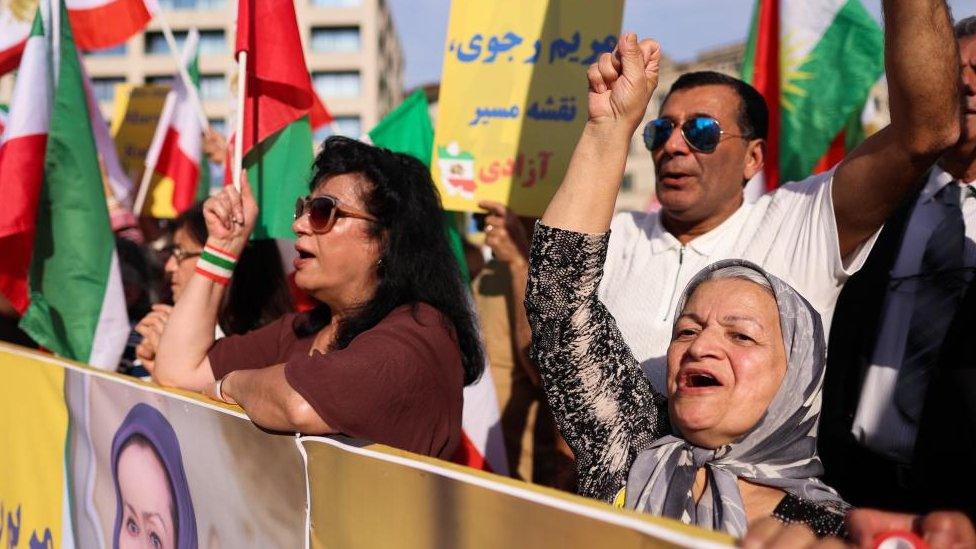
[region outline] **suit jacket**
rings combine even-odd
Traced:
[[[899,254],[906,229],[922,186],[895,211],[886,224],[862,269],[848,280],[838,300],[829,341],[818,447],[825,469],[825,482],[837,489],[851,504],[917,512],[937,508],[965,509],[972,517],[976,499],[976,478],[970,470],[976,463],[976,282],[969,287],[940,350],[940,358],[928,388],[913,461],[910,467],[900,466],[861,447],[850,432],[880,328],[882,310],[890,279],[890,273]]]

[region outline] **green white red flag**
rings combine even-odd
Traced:
[[[312,128],[332,119],[314,92],[304,57],[293,3],[273,0],[239,0],[235,57],[238,61],[242,52],[247,53],[242,137],[243,153],[243,165],[260,209],[259,217],[252,238],[295,238],[291,228],[295,201],[299,196],[307,194],[313,150]]]
[[[764,96],[770,109],[770,124],[765,173],[767,188],[774,188],[781,182],[803,179],[816,170],[829,168],[860,140],[860,115],[871,88],[883,72],[883,34],[877,23],[858,0],[757,0],[742,70],[743,79],[753,84]]]
[[[0,290],[23,314],[20,325],[37,343],[57,354],[104,368],[114,369],[122,353],[129,330],[119,268],[85,94],[79,59],[63,2],[54,5],[42,0],[21,60],[11,105],[10,124],[0,144],[0,194],[8,201],[0,211]]]
[[[121,44],[140,31],[148,24],[157,8],[154,0],[66,0],[69,18],[75,34],[75,41],[79,49],[87,51],[113,47]],[[17,68],[30,31],[37,0],[13,0],[0,4],[0,75]]]
[[[203,151],[203,128],[191,99],[189,92],[178,72],[173,79],[172,89],[168,94],[152,141],[147,154],[146,166],[160,176],[147,203],[150,216],[158,218],[172,218],[189,208],[200,198],[201,192],[209,190],[209,170]],[[181,61],[185,66],[194,86],[198,86],[199,80],[198,55],[198,32],[194,28],[187,36]]]

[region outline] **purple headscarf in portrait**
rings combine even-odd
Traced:
[[[118,540],[122,525],[123,510],[120,487],[118,481],[118,462],[122,450],[133,437],[141,437],[148,441],[167,473],[175,514],[175,548],[180,549],[197,549],[197,536],[195,516],[189,489],[183,466],[179,443],[175,431],[163,415],[153,407],[143,403],[133,406],[116,432],[112,442],[111,463],[117,501],[113,535],[113,548],[118,549]]]

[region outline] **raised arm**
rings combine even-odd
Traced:
[[[152,374],[154,380],[163,385],[203,392],[214,381],[214,375],[207,357],[207,352],[213,344],[218,312],[226,287],[196,271],[190,279],[170,314],[156,351],[156,364]],[[208,231],[207,245],[239,257],[246,245],[257,218],[258,209],[246,180],[242,179],[242,196],[231,186],[224,187],[221,193],[207,200],[203,207]]]
[[[640,123],[658,81],[658,72],[661,54],[659,45],[652,40],[644,40],[638,43],[635,33],[623,34],[615,52],[602,54],[597,62],[589,67],[588,120],[574,152],[562,183],[545,211],[542,221],[547,226],[593,234],[603,233],[608,230],[615,202],[623,176],[631,138]]]
[[[608,234],[592,235],[552,228],[539,223],[533,238],[526,303],[526,308],[533,338],[533,358],[538,366],[547,398],[562,435],[577,459],[578,493],[610,502],[625,484],[630,467],[639,452],[670,431],[664,397],[654,391],[623,339],[614,319],[597,297],[597,289],[602,278]]]
[[[885,0],[883,4],[885,22],[885,63],[889,92],[891,125],[869,138],[842,162],[835,175],[832,193],[842,257],[848,255],[877,230],[947,148],[955,144],[959,134],[959,76],[957,47],[945,0]]]

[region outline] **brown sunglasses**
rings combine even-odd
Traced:
[[[342,217],[347,217],[376,222],[377,220],[374,216],[362,211],[342,206],[336,197],[327,195],[313,197],[309,196],[297,198],[295,209],[295,221],[307,212],[309,216],[309,222],[313,231],[319,233],[328,232],[334,225],[337,218]]]

